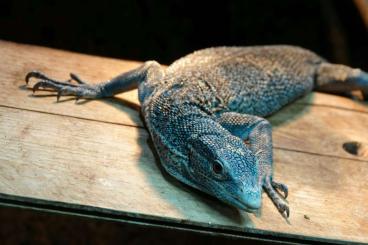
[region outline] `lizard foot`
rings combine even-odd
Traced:
[[[272,201],[282,216],[287,219],[289,217],[290,211],[285,198],[286,198],[288,194],[288,190],[286,185],[272,181],[270,177],[266,179],[264,184],[263,187],[265,191]],[[285,193],[283,198],[281,198],[279,192],[278,194],[277,190],[280,190]]]
[[[38,71],[32,71],[27,74],[25,78],[26,84],[28,84],[31,78],[36,78],[40,80],[33,86],[33,92],[38,90],[42,90],[39,88],[48,88],[52,90],[57,92],[57,101],[59,101],[60,96],[66,95],[70,95],[75,96],[77,100],[81,98],[89,98],[93,99],[95,98],[99,98],[101,94],[101,88],[97,85],[88,85],[83,81],[76,75],[72,73],[70,75],[70,79],[63,82],[52,79],[48,77],[42,73]],[[77,84],[70,83],[73,79]]]
[[[362,89],[361,89],[363,97],[363,100],[368,101],[368,73],[363,71],[361,71],[360,75],[358,77],[358,83],[361,85]]]
[[[347,79],[350,79],[354,81],[356,81],[357,85],[359,86],[363,96],[363,100],[368,101],[368,73],[359,69],[354,69],[354,71],[358,71],[357,74]]]

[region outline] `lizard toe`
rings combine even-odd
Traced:
[[[32,88],[33,92],[44,89],[49,89],[52,91],[57,92],[56,97],[59,102],[60,97],[70,95],[75,96],[77,100],[81,98],[97,98],[101,97],[101,90],[98,86],[92,85],[88,85],[75,74],[70,73],[70,79],[66,80],[65,82],[61,82],[50,78],[41,72],[37,71],[32,71],[26,74],[25,80],[27,85],[32,77],[40,80],[34,84]],[[76,81],[78,83],[73,85],[72,80]]]
[[[274,181],[271,182],[271,183],[275,190],[276,188],[276,191],[280,191],[283,192],[283,197],[285,200],[288,196],[288,188],[285,184],[276,182]],[[282,194],[280,193],[279,193],[280,195]]]
[[[278,210],[283,217],[287,219],[288,217],[289,219],[290,212],[289,208],[287,204],[283,203],[279,202],[281,203],[277,203],[276,206]]]
[[[272,181],[270,176],[269,179],[268,177],[263,185],[263,187],[265,191],[280,213],[284,218],[288,218],[290,213],[290,210],[287,203],[286,198],[288,194],[288,190],[286,186],[286,185]],[[279,189],[283,192],[284,192],[284,196],[280,195],[280,193],[276,190]]]

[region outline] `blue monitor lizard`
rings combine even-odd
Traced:
[[[33,77],[39,80],[33,87],[33,92],[42,88],[56,90],[58,101],[60,96],[71,95],[77,98],[94,99],[109,97],[138,87],[138,95],[141,106],[141,111],[161,163],[166,171],[180,181],[215,197],[222,201],[247,212],[254,212],[260,209],[262,190],[266,192],[282,216],[289,217],[289,209],[287,201],[288,189],[286,185],[273,180],[272,132],[270,123],[264,118],[274,113],[287,104],[313,90],[335,93],[361,89],[365,98],[368,98],[368,73],[342,65],[330,63],[314,53],[303,48],[283,45],[269,46],[239,47],[219,47],[200,50],[181,58],[165,68],[155,61],[147,61],[142,66],[122,74],[108,81],[93,85],[85,82],[72,72],[69,80],[63,82],[52,79],[37,71],[31,71],[26,76],[26,83]]]

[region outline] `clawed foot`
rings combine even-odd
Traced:
[[[265,181],[263,187],[265,191],[268,195],[282,216],[287,219],[289,216],[290,212],[286,199],[288,195],[288,189],[286,185],[281,183],[274,182],[269,176]],[[279,191],[283,192],[283,197]]]
[[[25,80],[28,85],[30,78],[36,78],[40,80],[33,86],[33,92],[38,90],[42,90],[39,88],[48,88],[52,90],[57,92],[57,100],[58,102],[61,96],[66,95],[70,95],[75,96],[76,100],[83,98],[90,98],[92,99],[101,97],[101,90],[100,86],[96,85],[88,85],[76,75],[72,73],[70,75],[70,79],[63,82],[52,79],[48,77],[42,73],[37,71],[31,71],[26,75]],[[70,83],[74,80],[77,84]]]

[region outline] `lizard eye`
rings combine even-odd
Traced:
[[[212,166],[212,170],[217,174],[221,174],[223,170],[223,166],[222,165],[219,161],[215,161]]]

